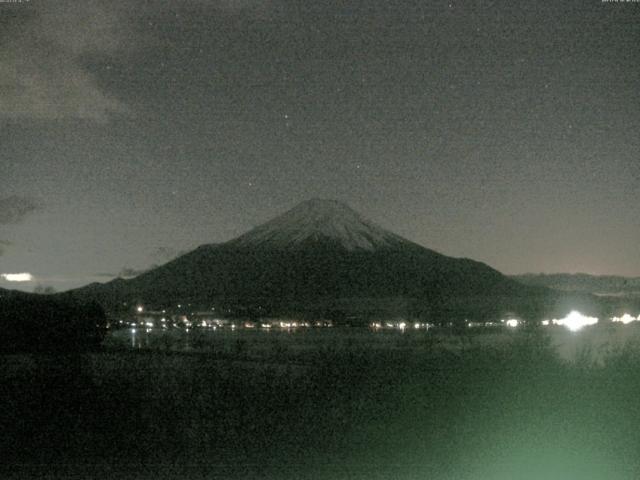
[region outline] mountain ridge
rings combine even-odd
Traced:
[[[609,275],[595,275],[583,273],[524,273],[526,274],[510,275],[511,278],[528,285],[541,286],[563,291],[580,292],[584,292],[599,295],[633,295],[640,296],[640,277]]]

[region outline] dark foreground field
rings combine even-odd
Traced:
[[[640,477],[640,350],[628,347],[608,357],[604,365],[564,362],[557,357],[543,334],[520,332],[507,342],[479,347],[469,338],[453,350],[442,349],[427,335],[410,337],[394,336],[374,348],[359,337],[337,337],[312,349],[296,350],[293,344],[272,337],[257,359],[244,342],[236,340],[224,350],[183,352],[113,350],[87,355],[0,356],[0,478],[60,478],[189,479],[222,478],[315,479],[632,479]]]

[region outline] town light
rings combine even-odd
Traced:
[[[640,315],[636,318],[627,313],[626,313],[619,317],[615,317],[611,318],[612,322],[619,322],[625,324],[625,325],[634,321],[640,320]]]
[[[562,319],[555,319],[551,322],[556,325],[561,325],[566,327],[571,331],[577,331],[581,329],[586,326],[594,325],[598,323],[598,318],[586,316],[577,311],[573,311]]]

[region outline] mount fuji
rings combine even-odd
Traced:
[[[92,284],[68,293],[101,303],[108,311],[135,302],[165,307],[187,302],[195,306],[223,305],[230,311],[264,315],[299,314],[303,315],[366,318],[373,316],[407,314],[432,318],[493,318],[506,312],[530,309],[531,298],[546,298],[550,290],[520,284],[485,264],[468,259],[448,257],[403,238],[374,224],[340,201],[313,199],[304,202],[275,218],[226,243],[204,245],[170,262],[131,279],[116,279],[105,284]]]

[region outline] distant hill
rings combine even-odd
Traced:
[[[636,296],[640,297],[640,277],[604,276],[598,276],[580,273],[578,274],[570,274],[560,273],[558,274],[524,274],[511,276],[511,278],[527,285],[546,287],[558,290],[565,291],[588,293],[596,295],[619,296]]]
[[[102,340],[106,327],[106,316],[101,306],[96,303],[87,303],[75,299],[29,293],[0,289],[0,352],[77,352],[97,348]]]
[[[136,303],[167,307],[188,303],[198,307],[223,304],[228,310],[253,315],[271,315],[292,314],[344,318],[352,316],[363,318],[379,315],[412,315],[445,321],[468,318],[493,319],[510,313],[535,317],[561,304],[560,295],[543,287],[524,285],[479,262],[468,259],[448,257],[407,240],[372,223],[343,203],[330,200],[313,199],[302,203],[281,215],[226,243],[202,246],[170,262],[131,279],[117,279],[104,284],[92,284],[67,294],[87,300],[96,300],[110,310],[129,308]],[[591,301],[587,296],[580,299],[587,303]]]

